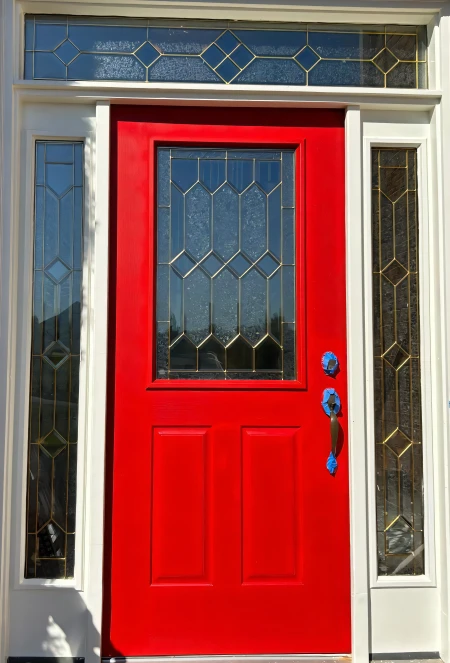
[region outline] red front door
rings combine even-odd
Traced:
[[[112,112],[110,376],[108,454],[111,486],[107,510],[111,541],[107,540],[103,656],[223,654],[339,653],[350,652],[349,508],[348,499],[344,218],[344,117],[341,111],[315,111],[212,108],[116,107]],[[325,467],[330,448],[330,421],[320,405],[325,388],[335,388],[341,400],[338,470],[333,477]],[[335,352],[341,371],[333,378],[324,373],[321,360],[325,351]]]

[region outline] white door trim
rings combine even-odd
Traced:
[[[373,376],[372,275],[367,268],[364,289],[366,329],[365,333],[366,397],[367,420],[366,437],[368,449],[368,475],[369,497],[368,503],[370,570],[370,588],[403,587],[436,587],[435,532],[435,498],[433,464],[433,455],[436,438],[433,425],[433,409],[440,400],[438,382],[430,369],[437,361],[432,356],[431,340],[434,336],[434,323],[437,311],[434,295],[440,285],[432,271],[430,258],[434,254],[429,212],[432,202],[428,194],[428,173],[433,171],[429,139],[411,132],[411,136],[393,136],[389,126],[377,136],[363,137],[363,175],[365,196],[363,222],[365,230],[364,237],[364,259],[367,266],[372,264],[372,201],[369,193],[372,179],[371,152],[372,147],[386,147],[417,148],[419,244],[420,353],[423,433],[424,515],[425,574],[421,576],[378,576],[378,566],[376,532],[375,430],[373,402],[374,380]]]
[[[365,371],[361,359],[364,355],[364,281],[362,214],[362,133],[361,112],[359,108],[349,108],[346,113],[346,254],[347,358],[348,393],[348,428],[350,495],[350,535],[351,557],[352,607],[352,658],[357,663],[369,660],[369,597],[367,539],[367,502],[366,473],[359,470],[366,467],[367,447],[360,441],[365,439],[366,416],[364,399],[365,393]]]
[[[352,612],[352,656],[356,663],[367,663],[369,655],[369,589],[367,539],[368,534],[366,474],[360,470],[367,465],[365,388],[364,357],[364,283],[362,220],[362,139],[361,110],[357,107],[349,107],[346,114],[346,230],[347,298],[349,401],[349,430],[351,522]],[[90,616],[86,623],[88,646],[85,651],[86,663],[98,662],[101,628],[103,541],[102,531],[104,463],[107,323],[108,242],[109,150],[109,102],[97,102],[95,137],[96,165],[93,194],[96,201],[94,231],[88,253],[91,264],[92,296],[87,312],[88,316],[90,357],[88,386],[87,485],[86,503],[90,505],[86,517],[86,574],[85,589],[80,593]],[[69,122],[66,127],[67,135],[76,135]],[[43,603],[52,602],[51,594],[40,599]],[[64,587],[53,587],[52,591],[64,591]],[[77,103],[71,106],[76,113]],[[52,116],[47,120],[51,127]],[[20,294],[15,290],[18,300]]]

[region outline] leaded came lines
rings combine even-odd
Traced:
[[[49,141],[37,141],[36,146],[34,234],[33,306],[28,459],[26,533],[26,558],[24,574],[26,578],[70,578],[74,576],[75,551],[76,494],[78,435],[78,404],[80,349],[83,197],[83,143]]]
[[[308,24],[262,26],[232,22],[206,21],[179,23],[170,21],[27,15],[25,19],[25,51],[24,78],[29,79],[195,82],[200,83],[386,87],[391,88],[427,88],[426,33],[424,26],[375,26]]]
[[[295,379],[295,216],[294,151],[269,150],[177,149],[158,148],[158,159],[157,378],[219,379]]]
[[[372,149],[373,299],[375,427],[377,498],[378,575],[419,575],[424,573],[424,516],[420,365],[420,327],[418,281],[417,149]]]

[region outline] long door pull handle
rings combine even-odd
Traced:
[[[322,405],[325,412],[330,418],[330,426],[331,448],[326,466],[330,474],[334,475],[338,467],[336,456],[337,452],[337,445],[339,433],[339,425],[337,415],[340,408],[340,400],[337,392],[333,389],[325,389],[323,396]]]
[[[337,445],[339,430],[339,425],[337,416],[333,409],[330,408],[330,422],[331,444],[331,451],[336,458]]]

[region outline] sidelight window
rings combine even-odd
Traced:
[[[35,179],[33,299],[31,369],[29,419],[25,578],[70,578],[74,577],[78,423],[78,405],[80,350],[83,208],[83,144],[79,142],[38,141],[36,145]]]
[[[374,354],[375,438],[378,559],[378,575],[383,576],[424,574],[424,515],[420,353],[417,175],[417,149],[375,148],[372,152],[373,310]]]

